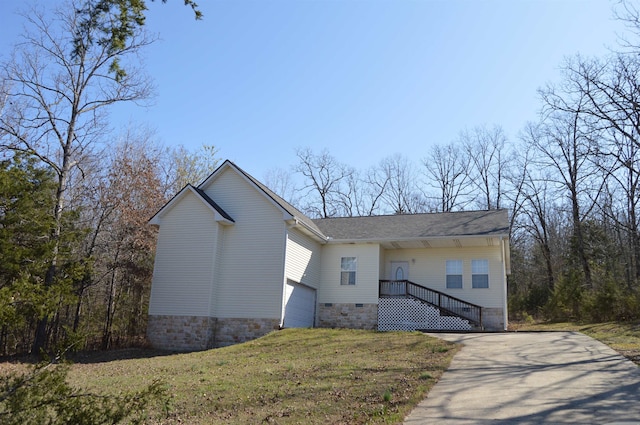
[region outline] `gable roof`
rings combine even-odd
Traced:
[[[406,240],[440,238],[479,237],[508,236],[509,232],[508,214],[506,210],[485,210],[483,211],[469,211],[442,213],[394,215],[318,219],[312,220],[324,234],[337,241],[370,241],[393,240]]]
[[[206,205],[211,209],[214,214],[216,220],[226,224],[234,223],[233,218],[228,214],[217,204],[203,191],[189,184],[187,184],[152,217],[149,221],[149,223],[159,225],[162,216],[167,212],[181,199],[189,193],[192,193]]]
[[[225,160],[217,169],[198,186],[198,189],[207,186],[221,171],[224,168],[230,167],[246,178],[251,183],[263,194],[297,222],[301,223],[305,227],[321,239],[326,240],[326,237],[312,220],[296,208],[267,187],[248,173],[229,160]]]
[[[509,237],[509,223],[507,210],[489,210],[440,213],[410,214],[312,219],[307,216],[248,173],[229,160],[225,160],[220,166],[197,187],[188,184],[151,218],[150,224],[159,224],[161,215],[190,191],[210,207],[216,215],[216,220],[229,224],[234,223],[233,218],[202,190],[210,183],[226,168],[231,168],[242,176],[262,194],[285,213],[285,217],[289,217],[322,241],[346,242],[416,241],[421,240],[471,238]]]
[[[221,215],[226,219],[232,222],[234,222],[233,218],[232,218],[214,201],[202,190],[196,187],[192,187],[189,183],[188,186],[191,186],[199,195]]]

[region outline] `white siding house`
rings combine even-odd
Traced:
[[[158,239],[149,314],[189,315],[206,316],[215,313],[210,303],[218,235],[222,233],[210,209],[202,203],[195,191],[187,190],[184,195],[182,201],[166,212]],[[209,229],[209,233],[202,233],[203,228]],[[185,275],[184,270],[188,270],[188,279]]]
[[[286,236],[282,210],[269,199],[259,193],[259,189],[243,176],[228,167],[199,187],[230,216],[234,218],[234,224],[225,229],[224,246],[220,253],[222,266],[218,271],[218,281],[226,283],[217,287],[216,310],[218,317],[233,318],[267,318],[280,319],[281,302]]]
[[[286,278],[309,286],[317,290],[320,287],[321,247],[319,243],[295,228],[290,228],[287,233],[285,274]]]
[[[510,272],[507,211],[474,211],[457,213],[310,219],[230,161],[226,161],[198,187],[188,185],[161,209],[149,222],[160,227],[149,311],[148,339],[155,347],[179,350],[202,349],[245,341],[282,327],[301,326],[392,328],[397,325],[429,328],[455,322],[446,317],[455,315],[455,321],[491,329],[506,329],[506,275]],[[432,321],[412,319],[403,313],[409,307]],[[470,310],[479,312],[477,316],[468,316]]]

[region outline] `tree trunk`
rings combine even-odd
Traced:
[[[593,288],[593,285],[590,266],[586,253],[582,223],[579,216],[579,209],[577,195],[574,191],[572,194],[572,211],[573,227],[574,251],[577,256],[582,268],[587,288]]]
[[[47,332],[48,318],[45,314],[45,316],[39,319],[36,328],[36,330],[31,351],[31,355],[40,355],[42,351],[46,349],[47,345]],[[47,271],[45,278],[45,287],[48,288],[52,286],[55,276],[56,270],[56,266],[55,261],[52,261]]]

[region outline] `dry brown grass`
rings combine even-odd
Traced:
[[[69,375],[70,384],[92,392],[110,393],[141,388],[160,378],[167,386],[169,414],[157,405],[149,413],[149,424],[257,424],[266,423],[289,424],[351,424],[402,423],[403,419],[427,393],[446,369],[458,347],[448,342],[432,338],[420,333],[317,329],[291,329],[272,333],[261,339],[230,347],[186,354],[173,354],[136,350],[97,354],[77,358]]]

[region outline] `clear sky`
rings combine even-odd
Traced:
[[[272,167],[287,168],[296,162],[295,148],[309,146],[318,151],[325,148],[343,162],[364,169],[397,152],[419,161],[433,144],[451,143],[463,129],[485,124],[502,126],[511,141],[527,121],[535,120],[540,105],[536,89],[558,78],[563,58],[574,54],[603,55],[614,43],[623,26],[612,18],[612,2],[604,0],[540,1],[314,0],[198,0],[205,19],[197,22],[181,0],[170,0],[164,5],[158,0],[149,3],[147,29],[163,39],[147,49],[147,69],[157,85],[157,94],[152,107],[120,107],[112,112],[113,126],[144,125],[154,128],[159,139],[166,145],[182,144],[193,150],[204,143],[218,146],[221,158],[230,159],[259,179]],[[5,59],[22,26],[18,17],[12,13],[19,1],[0,0],[0,59]]]

